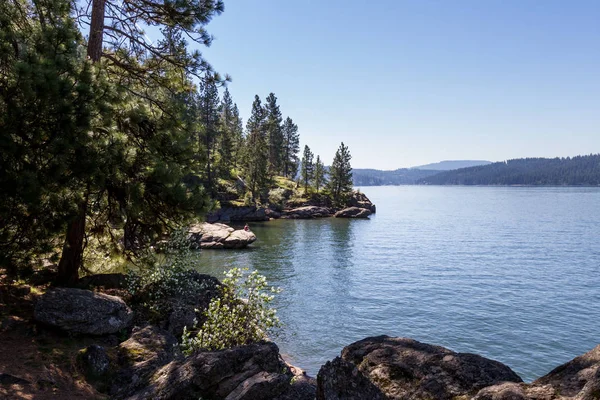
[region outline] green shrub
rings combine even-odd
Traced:
[[[279,288],[269,287],[265,278],[256,271],[244,274],[245,269],[234,268],[226,273],[226,278],[222,281],[221,295],[211,301],[205,315],[207,319],[198,332],[194,336],[186,327],[182,336],[181,347],[184,354],[189,355],[200,350],[218,350],[251,343],[267,338],[267,333],[280,326],[280,322],[276,314],[276,310],[270,306],[275,294],[280,292]]]
[[[189,279],[189,273],[196,268],[199,262],[200,253],[189,239],[187,230],[174,231],[167,243],[146,250],[127,271],[127,290],[133,296],[140,296],[146,301],[143,305],[155,312],[160,312],[161,300],[173,296],[183,298],[195,296],[201,291],[206,289],[203,284],[193,279]]]

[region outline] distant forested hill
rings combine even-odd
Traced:
[[[419,180],[441,172],[436,170],[422,170],[404,168],[391,171],[385,171],[373,169],[353,169],[353,184],[356,186],[371,186],[394,185],[399,185],[414,184]]]
[[[482,160],[446,160],[440,162],[428,164],[420,166],[412,167],[412,169],[427,170],[445,171],[471,167],[490,164],[493,162]]]
[[[416,183],[423,184],[448,185],[600,185],[600,154],[562,158],[530,158],[509,160],[505,162],[498,162],[486,165],[441,172],[437,174],[419,179]]]

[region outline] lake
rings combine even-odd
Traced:
[[[505,363],[528,382],[600,344],[600,188],[534,187],[486,187],[388,186],[363,188],[363,192],[377,205],[378,212],[368,220],[282,220],[250,224],[259,239],[250,249],[234,251],[202,251],[200,270],[221,278],[223,271],[235,266],[256,269],[266,276],[270,284],[284,289],[275,302],[285,328],[276,341],[292,363],[315,375],[321,365],[339,355],[343,347],[368,336],[380,335],[401,336],[447,347],[458,352],[473,352]]]

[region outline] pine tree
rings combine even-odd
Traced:
[[[239,110],[237,104],[234,103],[233,107],[232,118],[233,119],[232,123],[233,131],[231,132],[232,136],[232,157],[233,167],[236,168],[241,164],[241,160],[243,152],[244,144],[244,138],[243,121],[239,114]]]
[[[290,178],[294,178],[296,176],[298,167],[298,155],[300,147],[299,142],[298,126],[294,124],[291,118],[287,117],[282,127],[284,152],[283,153],[283,176]]]
[[[268,155],[269,155],[266,137],[266,113],[261,104],[260,98],[257,94],[253,103],[251,115],[247,122],[246,129],[247,134],[245,144],[243,166],[245,179],[254,199],[259,198],[261,193],[268,186]]]
[[[348,147],[342,142],[334,157],[334,159],[329,171],[329,182],[328,187],[335,205],[341,206],[345,205],[353,189],[352,178],[352,169],[350,164],[351,156],[348,150]]]
[[[266,100],[265,108],[266,110],[266,119],[267,141],[269,148],[269,171],[270,175],[274,175],[280,173],[282,169],[283,159],[283,144],[282,121],[282,117],[279,105],[277,103],[277,98],[274,93],[270,93]]]
[[[307,194],[308,188],[314,177],[314,173],[313,154],[310,149],[306,144],[305,146],[302,160],[301,177],[304,184],[304,190]]]
[[[326,174],[325,167],[319,156],[317,156],[314,168],[314,183],[316,190],[317,194],[319,191],[319,189],[327,184]]]
[[[221,173],[225,178],[229,177],[231,169],[234,165],[234,159],[235,131],[237,127],[237,122],[234,118],[234,105],[229,90],[226,88],[224,92],[222,102],[220,108],[220,123],[221,131],[219,136],[218,151],[220,156],[219,169]]]
[[[207,188],[211,193],[214,193],[215,185],[214,166],[215,168],[215,149],[217,141],[221,132],[220,127],[219,106],[220,102],[216,80],[211,74],[207,74],[203,78],[200,83],[198,101],[199,118],[201,123],[199,137],[199,141],[204,144],[204,149],[206,153],[206,164],[205,169]]]
[[[189,117],[185,101],[193,86],[190,75],[201,76],[213,71],[198,51],[187,52],[186,41],[190,38],[200,44],[210,44],[211,38],[203,28],[213,16],[223,12],[222,1],[183,0],[177,2],[177,7],[145,0],[92,0],[80,3],[65,0],[23,1],[0,2],[1,27],[0,52],[3,78],[11,75],[13,88],[0,84],[0,116],[22,116],[20,125],[2,118],[0,124],[4,145],[16,155],[45,150],[45,157],[33,154],[10,166],[3,161],[11,159],[2,151],[2,177],[10,180],[17,170],[26,186],[23,193],[7,193],[13,222],[22,225],[30,221],[27,232],[16,230],[7,233],[9,246],[13,249],[26,241],[37,255],[45,249],[43,243],[62,239],[53,234],[62,228],[66,230],[58,271],[58,283],[71,284],[78,279],[78,272],[82,264],[86,235],[101,235],[110,227],[121,227],[125,233],[125,243],[158,236],[165,230],[206,209],[206,198],[201,187],[193,183],[183,184],[183,177],[198,173],[193,151],[196,146],[190,139],[196,128]],[[90,26],[87,48],[88,61],[79,49],[86,46],[68,13],[76,3],[82,7],[75,13],[80,26]],[[33,134],[34,125],[41,142],[17,139],[25,126]],[[153,26],[161,37],[149,42],[139,26]],[[35,73],[35,84],[31,85],[24,75]],[[16,128],[15,136],[10,136],[9,129]],[[0,242],[4,243],[4,230]]]

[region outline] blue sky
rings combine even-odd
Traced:
[[[229,88],[246,122],[255,93],[263,99],[272,91],[277,95],[284,116],[290,116],[299,126],[302,147],[306,144],[329,165],[341,141],[349,146],[355,168],[394,169],[450,159],[485,159],[493,161],[532,156],[556,157],[600,152],[600,1],[508,0],[386,0],[370,1],[348,0],[225,0],[225,12],[210,23],[207,28],[215,37],[214,45],[201,51],[215,69],[233,76]]]

